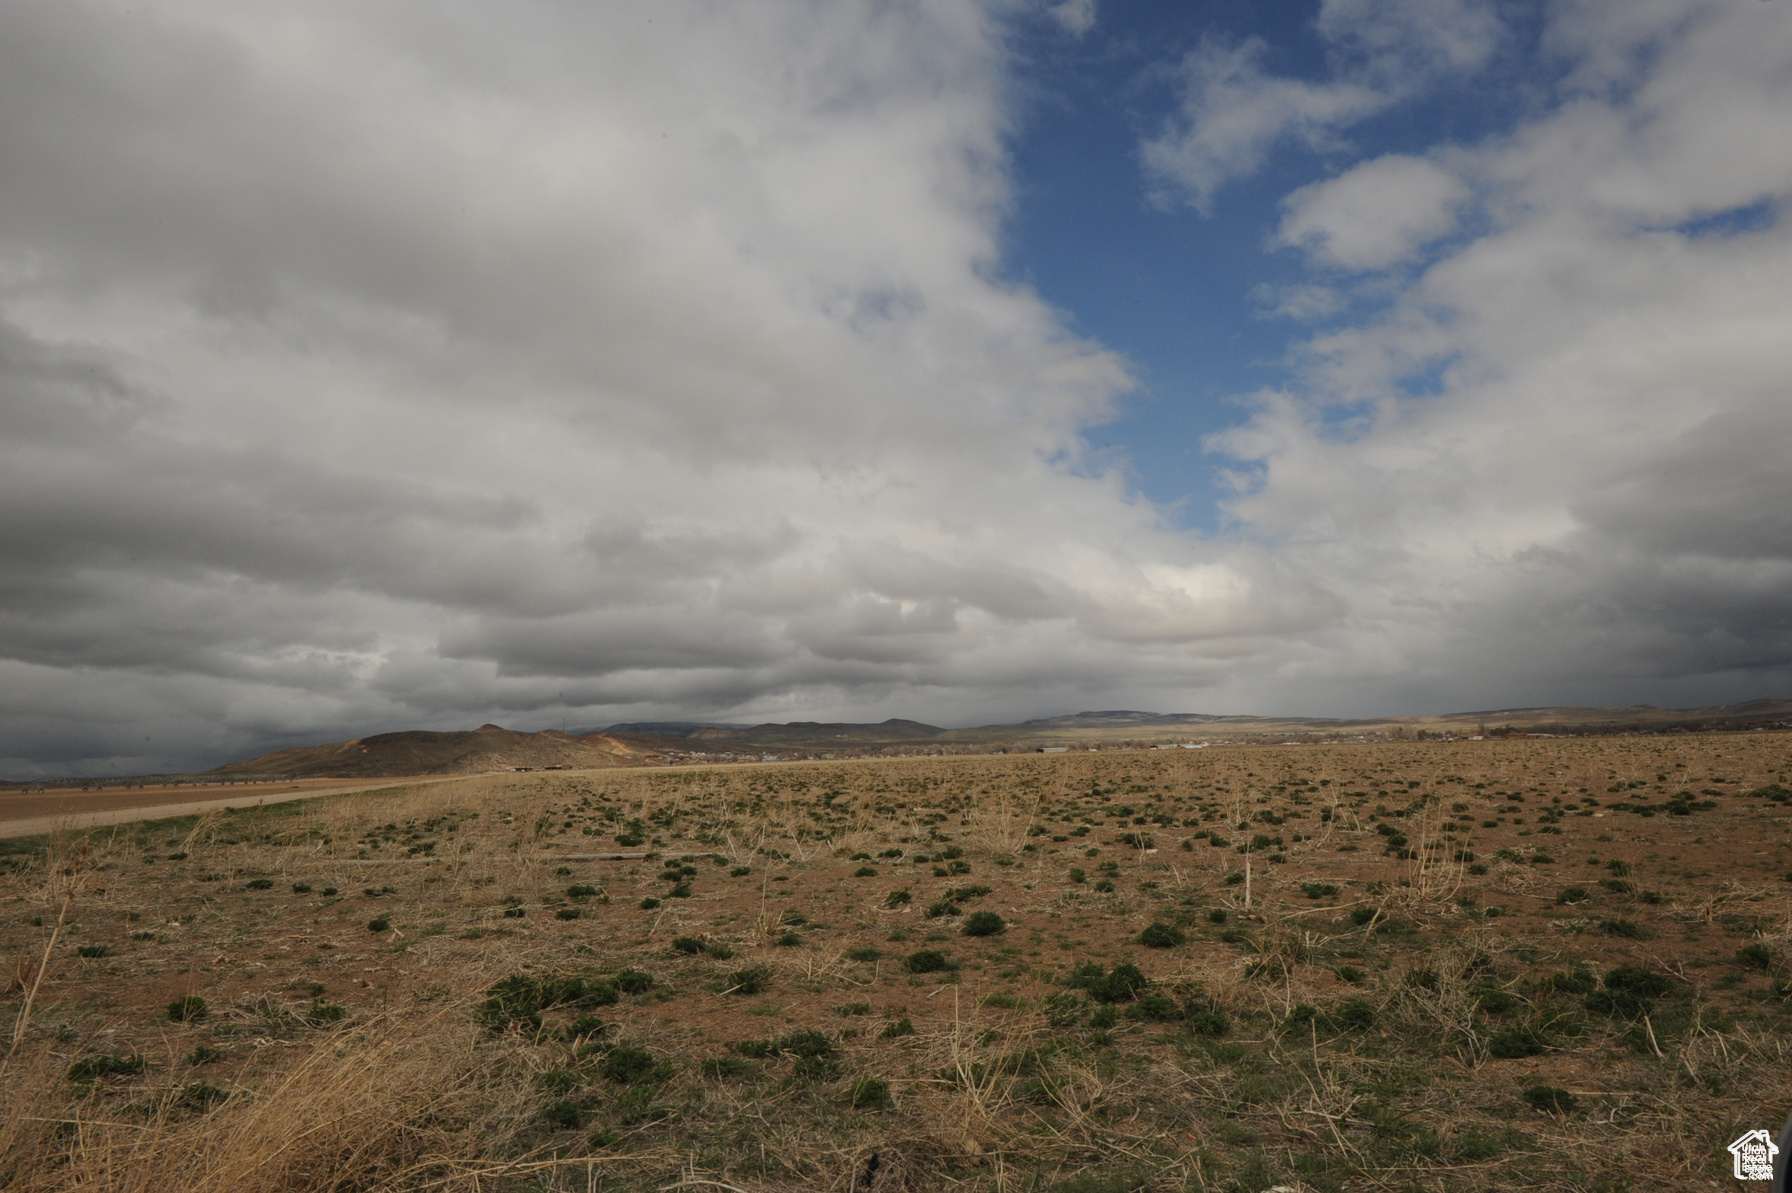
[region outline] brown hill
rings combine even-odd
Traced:
[[[348,777],[355,778],[432,774],[456,774],[515,769],[519,767],[583,769],[641,764],[659,760],[655,753],[596,732],[578,738],[556,730],[523,733],[488,724],[476,730],[452,732],[402,731],[324,745],[292,748],[216,768],[206,774],[218,776]]]

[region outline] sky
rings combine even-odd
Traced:
[[[250,5],[23,0],[0,11],[0,773],[16,777],[180,771],[285,747],[405,728],[586,728],[628,720],[916,720],[964,726],[1097,708],[1368,716],[1578,703],[1685,707],[1792,693],[1792,136],[1792,9],[1783,0],[1138,2],[1123,0],[793,0]]]

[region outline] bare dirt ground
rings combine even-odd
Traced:
[[[24,1189],[702,1189],[1419,1190],[1729,1189],[1727,1142],[1792,1110],[1792,736],[1755,734],[1086,753],[493,776],[2,843],[0,944],[13,985],[0,1009],[18,1037],[0,1078],[0,1187]]]
[[[127,823],[150,816],[177,816],[300,799],[444,782],[441,776],[363,780],[319,779],[262,782],[224,781],[153,785],[135,784],[95,785],[84,789],[67,788],[0,791],[0,838],[32,836],[61,830]]]

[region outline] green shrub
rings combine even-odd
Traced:
[[[643,1050],[627,1046],[620,1046],[611,1050],[599,1067],[599,1074],[614,1084],[629,1085],[648,1083],[662,1083],[671,1076],[671,1068],[669,1064],[656,1060],[653,1055]]]
[[[1569,973],[1560,973],[1550,976],[1543,984],[1545,989],[1579,995],[1584,995],[1593,991],[1597,983],[1593,975],[1583,969],[1577,969]]]
[[[748,996],[760,994],[769,986],[772,973],[768,966],[760,965],[736,971],[728,975],[724,992]]]
[[[1536,1109],[1548,1113],[1566,1115],[1575,1110],[1577,1103],[1575,1096],[1567,1090],[1562,1088],[1539,1084],[1524,1089],[1521,1096],[1526,1103]]]
[[[1655,973],[1643,966],[1618,966],[1603,977],[1603,989],[1589,991],[1583,1001],[1588,1010],[1609,1016],[1636,1019],[1652,1011],[1652,1000],[1669,994],[1674,988],[1674,981],[1665,975]]]
[[[185,995],[167,1004],[167,1013],[170,1020],[180,1022],[196,1020],[203,1017],[207,1011],[207,1005],[204,999],[195,995]]]
[[[536,1074],[532,1082],[536,1088],[545,1092],[561,1096],[571,1093],[583,1084],[583,1077],[578,1072],[565,1069],[553,1069]]]
[[[909,890],[905,888],[900,890],[891,892],[886,898],[885,907],[892,909],[909,904],[913,900]]]
[[[972,913],[966,920],[962,929],[963,934],[976,937],[985,937],[1002,933],[1007,927],[1003,917],[993,911],[981,910]]]
[[[1603,978],[1603,984],[1609,990],[1628,992],[1643,997],[1661,997],[1673,992],[1675,981],[1667,975],[1655,973],[1645,966],[1621,965],[1606,973]]]
[[[562,921],[568,921],[580,919],[583,912],[578,908],[560,908],[555,911],[556,919]]]
[[[832,1055],[799,1056],[793,1067],[792,1075],[795,1080],[802,1082],[816,1082],[830,1080],[840,1075],[842,1066],[838,1058]]]
[[[1498,1059],[1516,1059],[1542,1054],[1547,1048],[1547,1041],[1539,1032],[1528,1026],[1502,1029],[1489,1037],[1489,1054]]]
[[[1169,1022],[1183,1018],[1180,1008],[1170,997],[1158,992],[1147,992],[1140,995],[1127,1011],[1128,1017],[1150,1022]]]
[[[913,974],[922,974],[951,971],[957,968],[956,963],[943,953],[936,950],[920,950],[909,955],[903,963],[906,971]]]
[[[1142,931],[1139,938],[1141,944],[1153,948],[1172,948],[1186,943],[1186,935],[1182,930],[1172,925],[1161,922],[1153,922]]]
[[[378,933],[387,931],[390,927],[390,921],[384,916],[374,918],[368,922],[367,927],[370,932]]]
[[[550,1127],[563,1130],[577,1129],[582,1126],[585,1111],[577,1100],[562,1099],[548,1104],[541,1112],[541,1118]]]
[[[569,1042],[592,1039],[606,1033],[610,1025],[600,1018],[593,1016],[580,1016],[564,1029],[563,1036]]]
[[[77,1060],[68,1071],[67,1076],[70,1081],[84,1083],[93,1082],[109,1076],[127,1076],[143,1072],[146,1067],[146,1059],[140,1055],[121,1056],[117,1055],[99,1054]]]
[[[1186,1026],[1194,1034],[1216,1039],[1229,1033],[1231,1020],[1210,997],[1202,994],[1194,994],[1185,1001],[1183,1018]]]
[[[1073,984],[1080,984],[1093,1001],[1108,1004],[1133,1001],[1139,991],[1149,984],[1142,972],[1129,962],[1118,962],[1109,972],[1098,976],[1090,975],[1079,966],[1079,972],[1084,975],[1080,983],[1073,980]]]
[[[845,956],[856,962],[874,962],[880,959],[882,955],[881,951],[874,947],[864,946],[848,950]]]
[[[1555,897],[1557,904],[1564,905],[1585,902],[1591,897],[1587,888],[1580,886],[1572,886],[1560,890]]]
[[[310,884],[303,882],[294,882],[291,887],[293,893],[298,894],[309,893],[312,889]]]
[[[1503,1014],[1517,1006],[1520,1001],[1513,995],[1501,989],[1484,989],[1477,992],[1477,1008],[1485,1013],[1493,1015]]]
[[[868,1076],[856,1079],[852,1084],[849,1091],[850,1103],[854,1109],[869,1111],[888,1109],[892,1104],[888,1083],[884,1079]]]
[[[1374,1027],[1378,1020],[1378,1016],[1374,1007],[1362,1000],[1350,1000],[1341,1005],[1333,1016],[1339,1024],[1348,1030],[1364,1030]]]
[[[1301,889],[1309,899],[1317,900],[1337,895],[1339,889],[1335,884],[1314,882],[1301,883]]]
[[[557,975],[511,975],[494,984],[474,1012],[475,1020],[492,1030],[501,1031],[518,1022],[539,1029],[541,1011],[562,1006],[571,1006],[583,1009],[616,1004],[620,996],[617,988],[612,982]]]
[[[1773,955],[1768,947],[1759,942],[1740,947],[1735,956],[1736,963],[1745,968],[1761,970],[1768,970],[1773,962]]]
[[[305,1016],[306,1022],[313,1026],[321,1026],[341,1021],[347,1012],[343,1006],[319,998],[314,1000]]]
[[[273,880],[263,877],[248,880],[244,887],[249,890],[267,890],[272,888],[273,884]]]
[[[700,938],[685,936],[678,936],[672,942],[672,948],[677,952],[692,955],[702,954],[705,950],[705,944]]]
[[[780,1038],[772,1044],[775,1051],[799,1057],[818,1057],[834,1055],[837,1050],[834,1041],[824,1033],[813,1029],[800,1029]]]
[[[707,1059],[701,1062],[699,1069],[701,1075],[712,1079],[749,1078],[758,1076],[761,1070],[747,1061],[736,1057],[720,1057]]]
[[[103,958],[109,951],[108,946],[100,944],[82,945],[77,948],[77,955],[82,958],[93,959]]]
[[[891,1039],[914,1035],[916,1031],[910,1018],[905,1016],[900,1019],[889,1022],[879,1034],[879,1039]]]
[[[1206,917],[1209,922],[1215,924],[1223,924],[1227,922],[1228,916],[1227,910],[1223,908],[1214,908],[1209,910]]]
[[[864,865],[855,870],[853,876],[857,878],[862,878],[877,877],[879,873],[876,867],[868,865]]]
[[[654,910],[661,906],[661,900],[655,897],[649,896],[641,899],[639,905],[642,910]]]
[[[566,887],[566,897],[574,899],[580,899],[595,896],[599,893],[595,886],[583,884],[576,884]]]
[[[641,971],[630,969],[618,973],[613,980],[617,988],[624,993],[634,995],[645,993],[655,985],[655,979],[650,975]]]
[[[178,1099],[180,1105],[189,1109],[205,1112],[228,1099],[229,1095],[226,1091],[204,1082],[192,1082],[183,1088]]]

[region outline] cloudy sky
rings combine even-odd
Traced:
[[[1317,3],[889,0],[277,4],[23,0],[0,7],[0,763],[11,776],[203,766],[281,746],[407,727],[585,727],[632,719],[918,719],[960,725],[1094,708],[1352,715],[1563,703],[1690,705],[1792,692],[1792,7],[1783,0],[1321,0]]]

